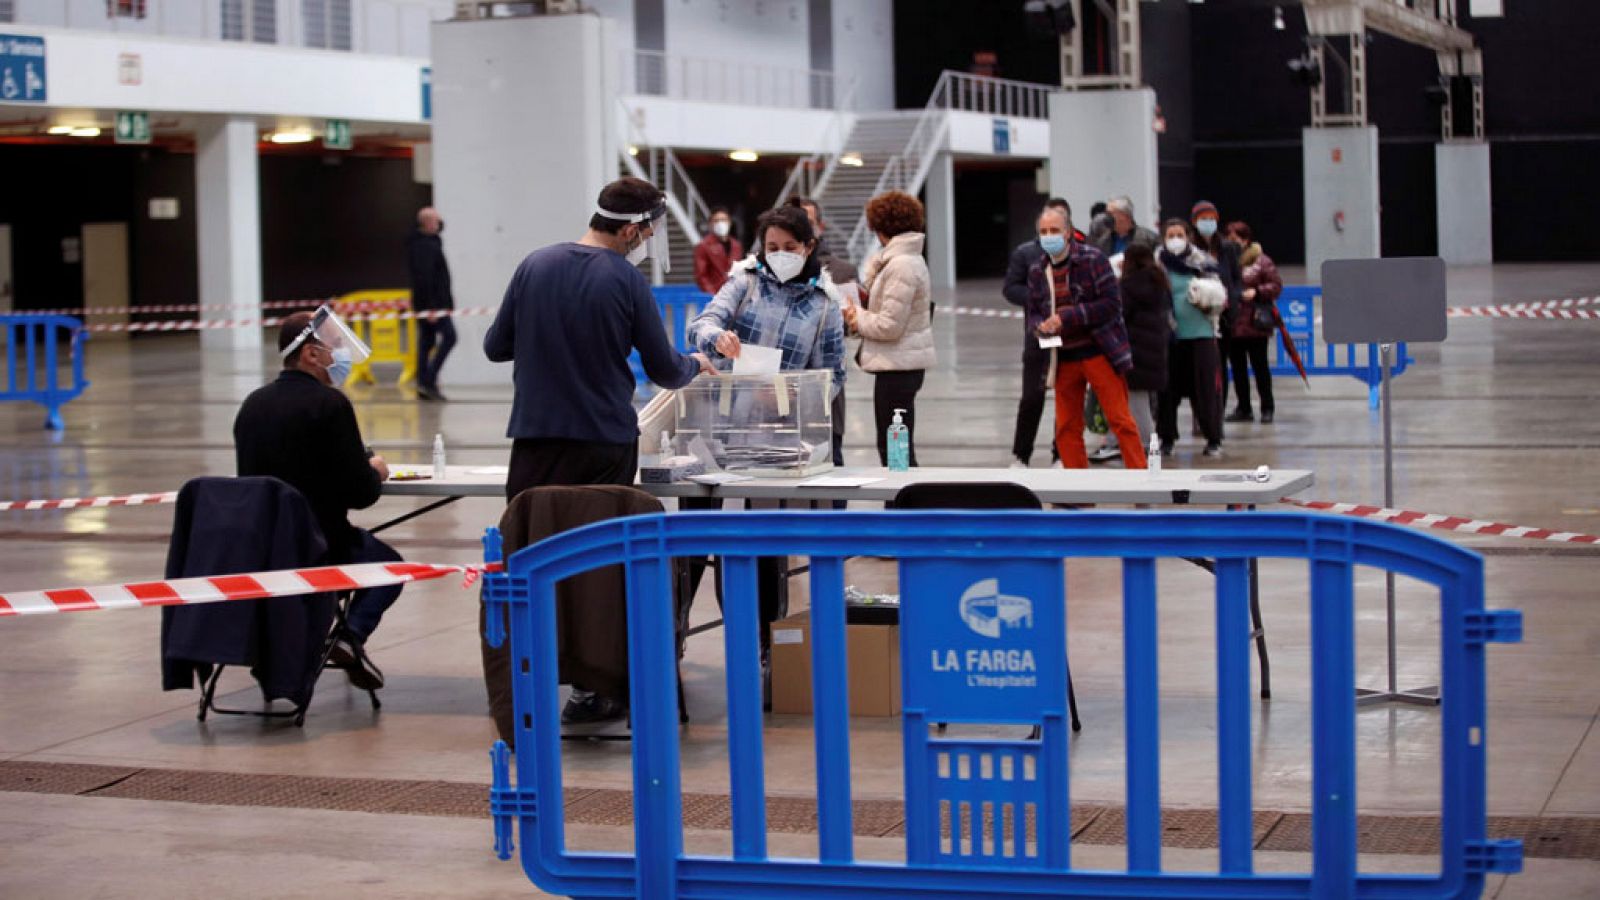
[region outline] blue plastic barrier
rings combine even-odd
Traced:
[[[688,343],[686,333],[688,324],[713,298],[693,285],[662,285],[651,288],[668,335],[677,349],[683,353],[694,352]],[[628,357],[637,384],[643,386],[649,383],[638,354],[636,350]]]
[[[1486,839],[1485,643],[1520,640],[1521,614],[1485,608],[1482,557],[1445,541],[1398,526],[1302,513],[744,512],[655,515],[609,521],[553,537],[512,556],[504,573],[488,576],[484,592],[490,644],[503,642],[509,616],[517,731],[514,788],[505,743],[495,746],[491,799],[497,853],[510,859],[513,821],[520,823],[523,868],[542,891],[584,897],[972,897],[981,895],[1140,897],[1476,897],[1487,873],[1520,871],[1521,843]],[[1353,577],[1357,565],[1393,571],[1439,588],[1441,630],[1441,861],[1436,876],[1358,872]],[[554,585],[575,574],[615,563],[626,566],[631,687],[634,855],[565,851]],[[1248,566],[1254,558],[1305,559],[1310,574],[1313,858],[1310,872],[1256,874],[1253,862]],[[1206,556],[1216,560],[1219,872],[1164,872],[1160,799],[1157,560]],[[1123,570],[1128,871],[1076,870],[1071,863],[1063,559],[1120,558]],[[904,605],[901,620],[906,863],[860,862],[854,859],[843,560],[863,553],[897,557]],[[809,555],[819,858],[773,859],[767,850],[756,557]],[[702,856],[684,853],[671,559],[720,555],[723,567],[732,855]],[[1039,725],[1038,740],[946,739],[929,733],[934,722]],[[500,557],[494,530],[484,539],[490,562]]]
[[[1369,409],[1378,409],[1380,400],[1381,358],[1378,344],[1323,344],[1317,337],[1317,311],[1321,295],[1320,286],[1285,286],[1277,302],[1285,335],[1296,344],[1308,376],[1347,375],[1356,378],[1369,386]],[[1282,343],[1278,341],[1272,372],[1275,376],[1300,377]],[[1390,376],[1401,375],[1415,359],[1408,355],[1406,343],[1397,343]]]
[[[80,395],[90,384],[84,377],[82,345],[86,335],[78,319],[60,315],[0,314],[0,328],[5,334],[6,375],[0,401],[26,401],[38,403],[46,408],[45,428],[59,431],[65,427],[60,412],[61,406]],[[57,342],[64,331],[70,338],[71,383],[66,385],[61,384]]]

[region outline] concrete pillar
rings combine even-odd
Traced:
[[[1065,197],[1072,207],[1075,226],[1087,231],[1091,205],[1114,196],[1127,195],[1133,200],[1138,223],[1158,230],[1160,215],[1157,136],[1153,127],[1156,99],[1153,89],[1143,88],[1135,90],[1058,92],[1050,95],[1050,195]]]
[[[1493,262],[1490,166],[1490,149],[1486,141],[1440,143],[1435,146],[1436,176],[1436,200],[1439,255],[1449,264],[1461,265],[1486,264]]]
[[[257,142],[257,126],[253,118],[203,117],[198,127],[195,164],[200,304],[205,307],[226,307],[202,312],[202,319],[212,320],[259,318],[262,300],[262,279]],[[263,330],[251,327],[201,332],[203,350],[228,351],[254,364],[262,342]]]
[[[618,177],[619,159],[615,132],[617,64],[611,22],[596,16],[551,16],[434,23],[431,30],[433,75],[432,163],[435,205],[450,227],[443,235],[457,306],[498,306],[517,266],[532,250],[583,236],[601,187]],[[491,317],[457,316],[455,322],[461,343],[441,374],[445,383],[510,385],[512,366],[488,363],[481,349]]]
[[[1303,161],[1306,262],[1307,280],[1319,285],[1322,263],[1331,259],[1378,258],[1381,254],[1379,185],[1378,129],[1376,127],[1308,128],[1303,130]]]
[[[926,220],[927,252],[932,288],[954,288],[956,281],[956,248],[952,154],[940,152],[932,163],[926,181]]]

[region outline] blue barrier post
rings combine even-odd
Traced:
[[[1485,644],[1520,640],[1520,612],[1484,609],[1482,558],[1468,549],[1404,527],[1304,513],[1038,512],[747,512],[655,515],[613,520],[559,534],[513,555],[502,572],[486,576],[484,599],[492,645],[506,637],[496,625],[509,610],[517,750],[514,762],[497,746],[491,800],[498,852],[510,854],[512,825],[520,831],[523,868],[543,891],[586,897],[918,897],[1027,896],[1339,898],[1370,896],[1477,898],[1489,873],[1521,871],[1520,843],[1487,840]],[[1356,565],[1404,575],[1438,591],[1442,698],[1440,864],[1437,874],[1366,873],[1357,865],[1354,580]],[[568,853],[562,798],[555,585],[577,574],[613,564],[626,570],[635,828],[633,853]],[[1309,571],[1311,632],[1312,858],[1309,871],[1256,873],[1253,866],[1248,614],[1248,567],[1261,558],[1302,561]],[[1215,559],[1219,866],[1216,872],[1164,871],[1161,864],[1157,561],[1195,557]],[[1071,867],[1066,671],[1066,567],[1079,558],[1121,559],[1124,569],[1128,867],[1124,872]],[[900,575],[906,862],[857,861],[853,858],[842,559],[859,553],[897,558]],[[816,859],[771,858],[766,847],[755,557],[782,554],[810,557],[819,853]],[[724,559],[732,853],[700,856],[684,851],[670,570],[673,559],[710,555]],[[934,736],[930,723],[1037,726],[1040,737],[1013,739]]]
[[[1283,324],[1283,336],[1295,344],[1308,377],[1342,375],[1354,377],[1368,386],[1368,406],[1374,410],[1380,408],[1379,389],[1382,380],[1380,351],[1377,344],[1357,345],[1353,344],[1335,345],[1323,344],[1317,337],[1317,312],[1322,290],[1317,286],[1286,285],[1277,301],[1279,314]],[[1300,375],[1280,341],[1276,346],[1274,362],[1271,371],[1274,376],[1295,377]],[[1398,377],[1415,359],[1409,356],[1405,342],[1396,345],[1395,361],[1390,374]],[[1365,347],[1365,357],[1358,357],[1358,348]]]
[[[79,319],[60,315],[9,314],[0,316],[0,328],[5,334],[6,374],[4,391],[0,391],[0,401],[23,401],[39,403],[46,409],[45,428],[58,431],[65,429],[60,410],[63,405],[81,394],[90,385],[84,377],[82,345],[86,334]],[[64,333],[70,346],[71,383],[66,385],[61,384],[58,342]],[[22,350],[20,361],[23,367],[19,373],[19,345]]]

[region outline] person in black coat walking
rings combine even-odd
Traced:
[[[448,312],[454,308],[450,271],[442,249],[443,220],[433,207],[425,207],[417,213],[417,226],[407,241],[411,291],[411,308],[414,312],[445,311],[441,316],[417,319],[416,380],[418,395],[426,400],[443,401],[437,381],[440,370],[456,343],[457,335]]]
[[[390,547],[348,521],[348,510],[370,508],[378,499],[389,471],[383,457],[367,452],[350,401],[334,387],[335,351],[313,335],[305,336],[315,314],[304,311],[287,317],[279,328],[278,347],[284,357],[282,371],[274,381],[252,392],[238,411],[233,428],[237,469],[239,477],[268,476],[287,482],[307,499],[327,543],[329,564],[400,562],[403,558]],[[358,591],[351,604],[348,625],[331,661],[345,668],[357,688],[374,689],[382,686],[381,674],[358,665],[363,656],[347,645],[365,643],[387,608],[400,596],[399,585]]]
[[[1141,439],[1147,445],[1154,430],[1154,403],[1156,394],[1167,387],[1167,364],[1173,328],[1171,288],[1167,277],[1148,244],[1130,244],[1124,256],[1121,284],[1123,314],[1133,356],[1133,369],[1125,375],[1129,390],[1129,406],[1139,427]]]

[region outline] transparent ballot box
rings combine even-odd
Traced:
[[[675,452],[701,455],[707,450],[719,468],[729,472],[761,477],[803,477],[832,468],[831,371],[812,370],[771,374],[703,376],[678,391],[678,408],[672,448]]]

